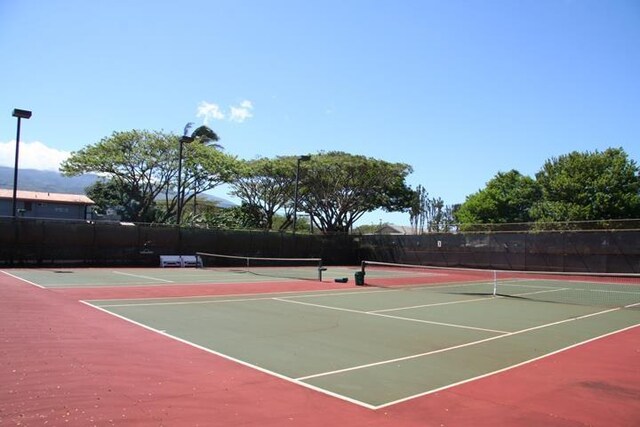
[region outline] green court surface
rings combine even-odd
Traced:
[[[227,283],[241,283],[302,280],[318,281],[318,269],[306,267],[304,268],[256,268],[251,270],[179,268],[97,268],[21,269],[12,269],[10,274],[45,288],[63,288],[118,287],[198,284]],[[347,277],[353,285],[353,275],[357,268],[341,267],[332,267],[323,272],[323,281],[332,281],[336,278]]]
[[[354,286],[354,276],[359,267],[329,267],[323,274],[323,284],[317,281],[318,269],[266,268],[244,271],[237,269],[152,268],[74,269],[14,269],[6,273],[41,287],[60,289],[114,287],[124,296],[133,287],[170,287],[191,285],[232,286],[237,283],[252,283],[254,288],[264,282],[265,292],[240,295],[172,297],[84,301],[93,307],[176,340],[314,390],[372,409],[378,409],[512,368],[575,346],[640,325],[640,284],[638,278],[616,278],[607,284],[603,278],[532,276],[488,280],[496,276],[487,272],[449,271],[403,272],[373,269],[367,273],[367,283],[378,286]],[[289,292],[275,293],[273,283],[286,282]],[[338,287],[333,284],[335,278],[347,277],[350,281]],[[392,283],[402,283],[407,286],[393,287]],[[307,277],[297,281],[288,277]]]
[[[464,285],[476,291],[461,293],[448,291],[461,285],[385,289],[369,287],[352,287],[341,290],[228,296],[96,301],[86,302],[94,307],[180,341],[293,382],[372,409],[377,409],[504,370],[600,337],[640,325],[640,311],[637,306],[637,287],[631,289],[635,303],[616,307],[563,303],[489,295],[483,290],[492,288],[488,282]],[[549,282],[527,281],[525,292],[548,292]]]

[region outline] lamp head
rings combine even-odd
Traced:
[[[14,117],[28,119],[32,116],[32,112],[27,110],[18,109],[14,109],[12,115]]]

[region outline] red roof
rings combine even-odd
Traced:
[[[69,194],[45,192],[23,191],[18,189],[17,194],[17,200],[45,202],[70,203],[88,205],[92,205],[96,203],[86,196],[78,194]],[[13,199],[13,190],[9,189],[0,189],[0,199]]]

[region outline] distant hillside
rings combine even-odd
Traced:
[[[49,192],[73,194],[85,194],[85,189],[97,181],[99,177],[96,175],[88,174],[75,177],[65,177],[58,172],[29,169],[20,169],[18,176],[18,190]],[[14,169],[10,167],[0,167],[0,188],[13,188]]]
[[[75,177],[66,177],[55,171],[47,171],[31,169],[20,169],[18,176],[18,190],[48,192],[70,194],[85,194],[85,189],[96,182],[100,178],[95,174],[87,174]],[[14,168],[10,167],[6,167],[0,166],[0,188],[13,189]],[[216,202],[219,207],[228,208],[236,205],[226,199],[206,194],[197,196],[213,202]]]

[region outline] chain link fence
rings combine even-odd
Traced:
[[[368,259],[378,261],[451,267],[463,267],[531,271],[627,273],[640,273],[640,230],[581,230],[573,231],[484,232],[427,234],[418,236],[408,235],[366,235],[360,237],[361,249],[361,257]]]
[[[356,265],[363,259],[378,261],[453,267],[464,267],[532,271],[640,273],[640,229],[622,227],[618,229],[557,230],[553,231],[539,230],[520,231],[435,233],[419,235],[316,235],[258,231],[215,230],[146,224],[126,225],[119,223],[16,218],[0,218],[0,266],[84,265],[89,266],[113,265],[152,266],[159,265],[159,255],[188,255],[197,252],[207,252],[246,256],[271,257],[321,257],[326,265]]]
[[[160,255],[189,255],[198,252],[207,252],[246,256],[279,257],[321,257],[327,265],[354,265],[358,263],[358,246],[351,235],[328,236],[259,231],[215,230],[146,224],[125,225],[118,223],[83,221],[64,221],[18,218],[0,218],[0,266],[37,266],[60,265],[96,266],[107,265],[158,266]]]

